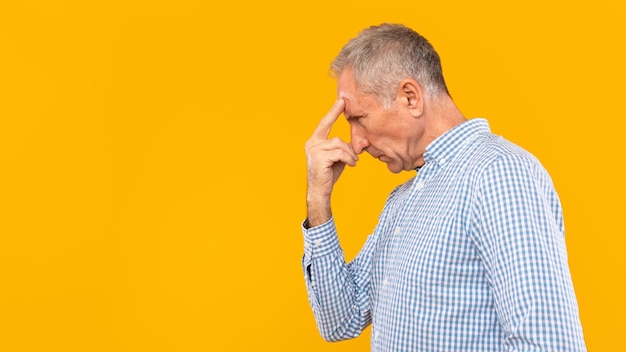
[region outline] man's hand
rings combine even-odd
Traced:
[[[338,138],[327,139],[334,123],[345,108],[345,102],[340,97],[331,109],[322,119],[313,134],[305,145],[307,160],[308,187],[307,191],[308,225],[312,227],[319,225],[329,220],[331,216],[330,203],[330,197],[334,185],[343,171],[345,165],[355,166],[358,157],[349,144]]]

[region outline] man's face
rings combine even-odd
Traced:
[[[410,138],[411,134],[415,135],[415,121],[397,99],[387,110],[372,95],[365,95],[360,92],[354,80],[352,70],[348,67],[339,77],[337,89],[339,97],[345,100],[344,114],[350,124],[351,140],[351,145],[356,154],[366,151],[375,158],[386,163],[389,170],[394,173],[398,173],[403,170],[413,170],[415,161],[410,158],[411,147]]]

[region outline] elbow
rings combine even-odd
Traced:
[[[344,339],[337,335],[336,331],[333,331],[321,329],[319,331],[322,338],[327,342],[336,342],[344,340]]]
[[[336,335],[332,333],[321,331],[320,330],[321,337],[327,342],[336,342],[344,340],[344,339],[339,337]]]
[[[320,334],[321,337],[327,342],[336,342],[340,340],[337,335],[337,330],[323,323],[319,323],[318,326],[318,330]]]
[[[351,339],[359,336],[362,330],[363,329],[352,329],[348,326],[331,326],[320,324],[318,327],[321,336],[325,341],[330,342],[336,342]]]

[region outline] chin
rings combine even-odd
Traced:
[[[396,166],[398,165],[389,164],[388,162],[387,166],[389,170],[390,171],[395,174],[397,174],[404,170],[402,169],[404,168],[400,167]]]

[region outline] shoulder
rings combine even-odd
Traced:
[[[532,154],[528,151],[514,143],[498,135],[489,134],[478,141],[471,156],[471,163],[477,167],[477,173],[483,177],[490,173],[498,173],[511,174],[522,173],[527,176],[532,175],[536,175],[547,176],[547,172],[539,160]]]
[[[472,144],[465,159],[465,179],[468,184],[470,193],[481,198],[480,194],[491,193],[503,195],[512,192],[536,192],[553,195],[556,191],[550,175],[537,158],[531,153],[523,148],[500,136],[489,133],[483,135]]]

